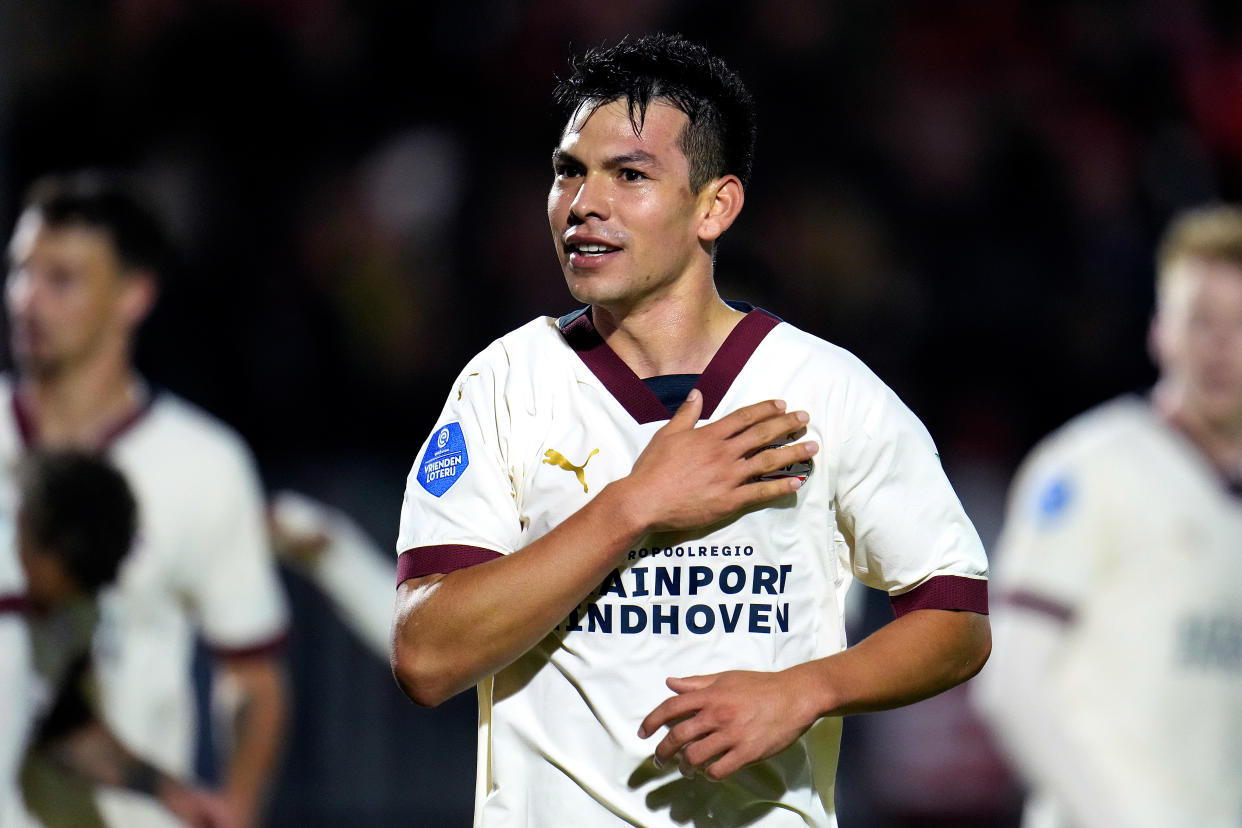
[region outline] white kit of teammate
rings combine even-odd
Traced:
[[[215,653],[230,657],[267,653],[283,644],[288,626],[287,604],[267,546],[261,489],[251,454],[231,429],[169,392],[160,391],[107,442],[106,454],[128,479],[139,504],[139,528],[135,546],[120,570],[117,585],[101,593],[102,621],[95,645],[95,668],[100,681],[102,716],[121,740],[164,770],[185,779],[193,776],[196,741],[196,709],[191,669],[196,629]],[[175,819],[147,796],[103,788],[97,795],[109,824],[128,827],[178,825]],[[12,468],[31,441],[30,425],[7,377],[0,381],[0,462]]]
[[[705,422],[756,401],[778,397],[810,413],[809,437],[825,447],[813,463],[788,468],[777,474],[806,476],[803,488],[768,507],[747,511],[704,531],[652,535],[641,541],[593,594],[538,646],[480,686],[476,824],[570,825],[678,824],[679,800],[726,821],[764,815],[761,825],[833,825],[832,784],[840,734],[840,717],[823,718],[787,750],[718,782],[653,766],[651,747],[636,735],[637,723],[668,694],[663,681],[671,670],[683,675],[732,669],[779,670],[844,650],[843,602],[853,578],[889,593],[899,614],[923,607],[986,612],[986,560],[979,540],[943,474],[935,448],[922,425],[886,386],[849,353],[753,309],[736,327],[698,380]],[[552,530],[612,481],[625,476],[670,413],[595,332],[588,312],[560,319],[539,318],[488,347],[465,368],[407,482],[399,539],[399,580],[469,566],[521,549]]]
[[[26,699],[29,692],[31,654],[29,637],[21,610],[25,586],[17,555],[0,554],[0,699],[9,700],[0,707],[0,825],[18,824],[18,819],[24,818],[16,782],[28,734],[31,711],[16,701]],[[12,510],[5,504],[0,510],[0,542],[7,545],[15,543],[15,529]]]
[[[1064,806],[1047,792],[1081,790],[1093,807],[1118,808],[1098,824],[1125,826],[1190,826],[1220,828],[1242,824],[1242,497],[1232,494],[1191,439],[1165,422],[1146,399],[1126,396],[1084,414],[1036,448],[1017,479],[1002,540],[995,584],[1000,596],[994,618],[998,640],[1005,641],[1011,624],[1042,619],[1060,643],[1041,661],[1030,651],[998,646],[983,686],[1005,696],[988,701],[999,713],[1021,706],[1026,712],[994,716],[1038,774],[1024,827],[1055,828],[1072,825]],[[1033,678],[993,683],[990,676],[1024,668]],[[1025,686],[1043,688],[1016,700],[1011,694]]]

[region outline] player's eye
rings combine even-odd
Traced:
[[[621,178],[628,182],[636,182],[648,178],[645,174],[637,170],[625,168],[620,171]]]
[[[559,178],[575,177],[582,174],[582,169],[579,165],[567,163],[558,163],[554,165],[554,174]]]

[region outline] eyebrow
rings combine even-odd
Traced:
[[[635,150],[631,152],[611,157],[605,160],[603,167],[610,170],[616,169],[636,164],[646,164],[658,168],[662,167],[657,156],[644,150]],[[585,166],[583,162],[570,152],[557,147],[553,152],[552,159],[553,165],[569,163],[574,163]]]

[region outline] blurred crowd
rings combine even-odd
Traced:
[[[394,540],[404,477],[460,366],[491,339],[536,315],[571,311],[542,216],[556,131],[547,93],[571,51],[627,34],[669,29],[702,41],[740,71],[760,105],[758,171],[741,218],[719,246],[718,280],[726,297],[750,301],[859,354],[924,419],[986,544],[994,539],[1013,466],[1040,436],[1086,406],[1153,380],[1143,345],[1152,299],[1152,245],[1171,213],[1188,205],[1242,194],[1242,7],[1225,0],[1086,0],[917,3],[906,0],[657,0],[586,5],[562,0],[397,3],[333,0],[14,0],[0,8],[0,225],[12,228],[25,186],[42,173],[91,166],[135,172],[166,217],[180,254],[140,345],[142,371],[235,425],[254,449],[269,487],[297,486],[351,513],[387,551]],[[384,665],[353,641],[306,582],[292,575],[294,723],[271,824],[468,824],[473,783],[472,698],[430,713],[402,700]],[[903,712],[866,717],[846,732],[841,814],[860,826],[913,817],[1004,826],[1016,813],[1017,790],[964,705],[942,697]],[[956,814],[934,795],[950,772],[988,781],[975,798],[959,787]],[[892,746],[913,741],[939,749],[889,764]],[[882,621],[868,602],[857,629]]]

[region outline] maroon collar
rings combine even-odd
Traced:
[[[595,328],[590,312],[586,310],[561,319],[560,331],[565,340],[584,363],[634,419],[641,424],[666,420],[670,417],[664,406],[652,391],[606,343]],[[701,419],[710,418],[733,382],[762,340],[781,320],[762,309],[752,309],[733,328],[695,384],[703,395],[704,401]]]
[[[95,450],[102,452],[108,451],[116,441],[134,426],[150,411],[155,397],[155,393],[147,393],[142,401],[134,409],[105,432]],[[11,397],[12,414],[24,448],[29,450],[37,446],[38,428],[35,419],[23,402],[15,383]]]

